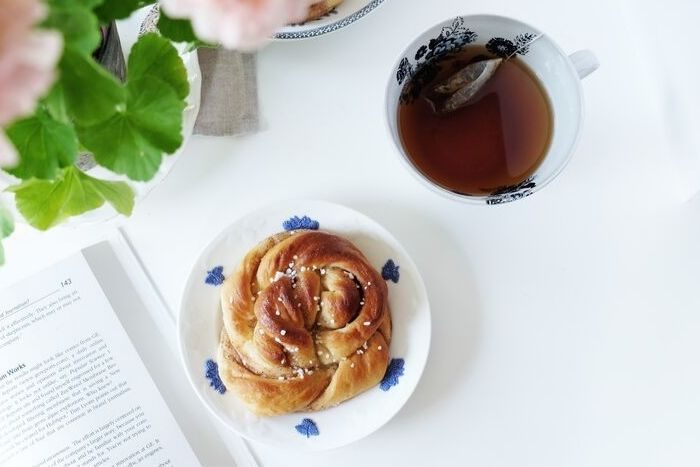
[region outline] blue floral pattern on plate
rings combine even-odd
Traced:
[[[391,258],[385,264],[382,269],[381,273],[382,277],[385,281],[391,281],[398,284],[400,278],[399,267]]]
[[[384,391],[388,391],[391,387],[396,386],[399,382],[399,378],[404,375],[404,367],[405,361],[401,358],[393,358],[390,362],[384,377],[380,383],[380,388]]]
[[[312,419],[308,418],[304,418],[301,423],[295,426],[296,431],[308,438],[312,436],[318,436],[320,433],[317,425]]]
[[[215,286],[219,286],[225,281],[225,277],[223,274],[223,266],[216,266],[211,270],[207,271],[207,274],[205,279],[205,283],[209,285]]]
[[[294,216],[286,220],[282,223],[283,228],[287,231],[300,230],[318,230],[320,225],[319,222],[305,215],[301,217]]]
[[[226,388],[223,382],[220,378],[218,370],[218,364],[214,361],[212,359],[208,359],[205,363],[205,377],[209,380],[209,384],[214,390],[223,395],[226,391]]]

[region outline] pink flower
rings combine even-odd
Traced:
[[[0,126],[5,125],[16,119],[32,112],[38,99],[48,90],[55,78],[55,68],[62,51],[62,38],[58,32],[40,31],[33,26],[45,17],[46,9],[40,0],[2,0],[0,11]],[[17,156],[15,150],[0,129],[0,167],[14,164]]]
[[[194,31],[200,39],[208,42],[219,43],[228,49],[250,50],[260,47],[281,27],[292,22],[302,21],[307,15],[309,6],[319,0],[161,0],[161,6],[168,15],[177,18],[189,18],[192,22]]]

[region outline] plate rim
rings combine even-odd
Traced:
[[[428,292],[421,274],[413,259],[396,237],[381,224],[369,216],[355,209],[342,204],[322,200],[308,199],[282,200],[257,207],[237,217],[230,222],[201,249],[190,268],[190,272],[185,283],[179,304],[176,324],[179,359],[183,370],[192,388],[200,402],[214,418],[229,430],[245,439],[271,447],[308,452],[314,452],[325,451],[349,445],[369,436],[383,427],[397,415],[413,395],[423,376],[430,353],[432,341],[432,314]],[[321,205],[328,208],[339,207],[359,215],[372,223],[377,227],[394,242],[412,270],[415,271],[420,292],[425,299],[425,312],[427,316],[427,324],[425,345],[426,350],[416,368],[418,368],[414,386],[405,394],[404,398],[386,418],[367,431],[362,431],[359,435],[342,439],[337,442],[319,446],[313,443],[298,443],[293,449],[287,444],[276,442],[276,438],[268,439],[260,439],[238,429],[227,420],[222,413],[210,404],[194,380],[194,375],[189,371],[182,326],[186,298],[198,279],[196,275],[196,266],[204,255],[209,252],[212,246],[221,242],[237,223],[254,215],[293,204],[301,206],[303,211],[310,206],[317,206]]]
[[[316,27],[294,31],[282,30],[275,33],[272,38],[279,41],[292,40],[301,40],[320,36],[331,33],[350,25],[368,14],[384,3],[385,0],[370,0],[364,6],[345,17],[331,23]]]

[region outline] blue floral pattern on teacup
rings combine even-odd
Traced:
[[[456,53],[466,45],[473,43],[478,39],[479,34],[466,26],[463,17],[456,17],[451,24],[442,28],[440,34],[419,47],[413,56],[414,63],[407,57],[402,58],[396,72],[396,78],[399,85],[404,85],[400,97],[401,103],[409,103],[418,97],[423,87],[434,79],[440,71],[439,61]],[[492,37],[485,45],[488,52],[498,57],[505,58],[515,55],[526,55],[529,51],[529,43],[537,37],[529,31],[516,35],[512,40],[500,37]]]
[[[416,62],[412,64],[408,56],[402,59],[396,73],[398,85],[405,84],[400,97],[402,104],[416,99],[424,86],[435,78],[440,69],[436,62],[459,50],[466,45],[475,41],[479,35],[465,26],[463,17],[456,17],[450,25],[443,27],[439,35],[418,48],[414,56]]]
[[[536,176],[532,176],[516,185],[498,188],[492,192],[490,196],[486,199],[486,203],[490,205],[502,204],[514,201],[532,195],[536,184],[534,180]]]
[[[516,54],[525,55],[529,52],[529,47],[531,42],[536,39],[537,35],[530,33],[518,34],[511,42],[511,40],[499,37],[492,38],[486,45],[486,49],[492,54],[502,58],[508,58]]]

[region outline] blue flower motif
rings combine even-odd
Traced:
[[[404,375],[404,359],[400,358],[394,358],[390,362],[384,377],[380,383],[380,388],[384,391],[388,391],[392,387],[399,383],[399,377]]]
[[[221,285],[225,281],[225,277],[223,274],[223,266],[218,266],[207,272],[207,275],[205,281],[205,283],[210,285],[217,286]]]
[[[495,37],[490,40],[486,45],[487,50],[491,53],[499,57],[504,58],[509,57],[513,55],[518,51],[518,47],[511,41],[505,38]]]
[[[223,395],[226,391],[226,388],[219,375],[217,363],[211,359],[208,359],[205,363],[205,374],[206,378],[210,380],[210,387],[214,388],[214,390]]]
[[[295,426],[295,428],[299,433],[308,438],[312,436],[318,436],[319,432],[318,428],[315,422],[308,418],[304,418],[300,424]]]
[[[399,282],[400,275],[399,270],[399,266],[395,264],[393,260],[389,259],[385,264],[382,269],[381,273],[383,279],[387,281],[390,280],[395,283]]]
[[[297,230],[319,230],[319,222],[306,216],[301,217],[293,216],[282,223],[284,230],[288,231]]]

